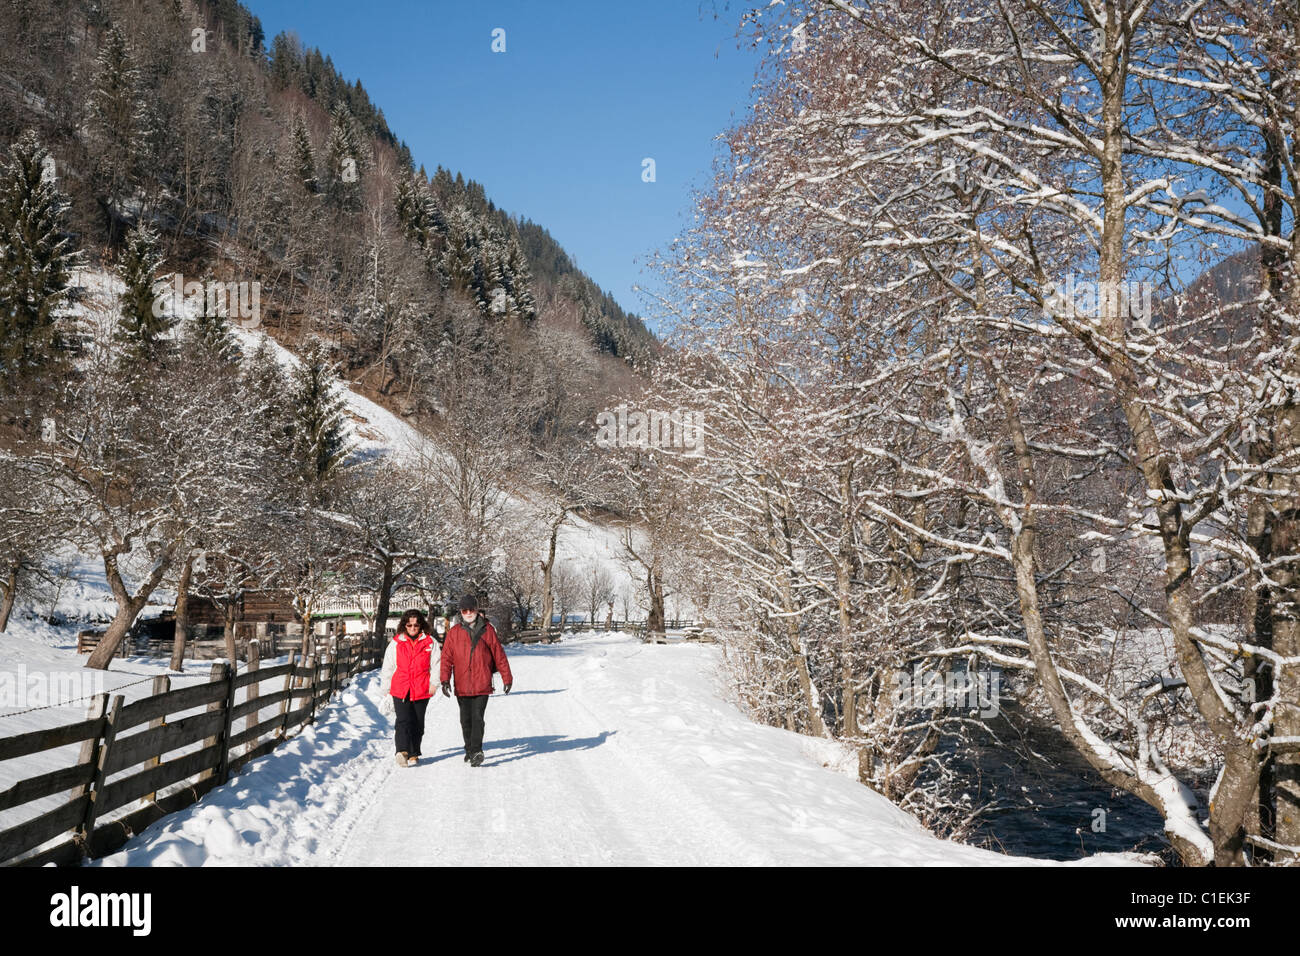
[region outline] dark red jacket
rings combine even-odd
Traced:
[[[493,693],[491,676],[493,671],[501,673],[503,685],[511,685],[513,681],[508,661],[492,624],[488,621],[476,644],[472,645],[470,633],[458,617],[454,626],[449,629],[444,640],[441,658],[441,681],[445,682],[455,675],[455,693],[457,697],[482,696]]]
[[[407,634],[402,633],[394,636],[393,643],[395,650],[395,666],[390,688],[391,695],[404,700],[409,691],[411,700],[428,699],[431,695],[431,680],[434,656],[438,653],[436,644],[432,636],[424,633],[412,641]]]

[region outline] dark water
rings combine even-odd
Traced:
[[[1134,850],[1159,854],[1169,863],[1177,862],[1164,835],[1161,815],[1144,802],[1105,783],[1056,729],[1033,718],[1015,703],[1003,698],[998,715],[983,721],[991,732],[972,731],[972,755],[952,752],[952,765],[975,804],[994,803],[994,809],[984,816],[966,841],[1015,855],[1058,860],[1075,859],[1096,853]]]

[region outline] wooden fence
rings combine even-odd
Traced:
[[[552,624],[548,629],[534,628],[513,631],[513,643],[553,643],[559,640],[562,632],[603,632],[607,629],[602,621],[569,623],[564,625]],[[667,642],[662,634],[652,635],[647,631],[647,621],[627,622],[613,621],[609,626],[608,630],[617,632],[621,631],[631,633],[648,642]],[[709,632],[695,622],[683,620],[665,621],[665,630],[684,630],[686,640],[708,642],[713,640]]]
[[[268,754],[294,730],[313,721],[317,710],[352,676],[379,666],[383,654],[369,642],[356,638],[338,641],[323,657],[309,656],[300,663],[294,651],[288,663],[262,669],[256,659],[237,674],[226,661],[214,664],[209,681],[170,691],[168,676],[155,677],[152,695],[127,703],[122,695],[99,694],[81,722],[0,739],[0,762],[78,743],[81,751],[74,765],[22,780],[0,793],[0,812],[67,791],[70,797],[64,804],[0,832],[0,865],[73,864],[113,852],[134,835],[162,817],[190,805],[249,761]],[[108,821],[106,815],[141,800],[141,807]],[[260,695],[261,684],[280,681],[279,690]],[[167,753],[196,745],[198,749],[164,760]],[[261,720],[261,712],[275,706],[275,715]],[[65,835],[69,837],[52,847],[37,849]],[[169,721],[168,716],[198,711]],[[173,791],[159,798],[159,793],[170,786]]]

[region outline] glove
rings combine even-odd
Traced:
[[[449,681],[441,682],[441,687],[443,695],[447,697],[451,697],[451,686]]]
[[[386,694],[380,699],[378,707],[380,713],[386,717],[391,718],[395,716],[395,707],[391,695]]]
[[[510,693],[512,686],[511,684],[505,684],[503,690],[506,695]]]

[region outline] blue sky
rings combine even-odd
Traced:
[[[746,3],[723,0],[625,0],[554,2],[539,0],[387,0],[362,4],[354,0],[244,0],[262,22],[268,41],[283,29],[296,32],[306,46],[318,46],[349,81],[359,79],[396,134],[431,174],[438,164],[480,181],[495,204],[547,227],[582,268],[627,309],[643,314],[648,308],[633,286],[655,284],[638,262],[680,233],[689,215],[691,189],[706,186],[718,135],[744,116],[759,55],[735,37]],[[505,30],[505,53],[492,52],[493,30]],[[642,181],[645,158],[654,159],[656,182]]]

